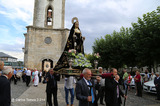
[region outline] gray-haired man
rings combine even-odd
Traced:
[[[4,67],[3,72],[2,70],[3,74],[4,75],[0,76],[0,86],[1,84],[0,89],[0,105],[3,106],[10,106],[11,104],[11,95],[10,91],[11,93],[10,88],[10,81],[7,79],[10,79],[12,76],[12,68],[10,67]]]
[[[95,106],[97,105],[95,99],[96,98],[95,91],[95,86],[93,81],[91,81],[91,74],[92,74],[90,69],[85,68],[82,73],[83,73],[83,78],[79,81],[77,82],[75,90],[76,94],[76,97],[79,101],[79,106]]]

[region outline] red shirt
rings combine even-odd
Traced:
[[[137,80],[134,81],[136,82],[140,82],[141,80],[141,76],[140,75],[136,75],[135,78],[139,79]]]
[[[131,80],[132,76],[130,74],[128,77],[128,83],[131,83]]]

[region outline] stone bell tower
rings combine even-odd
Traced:
[[[33,20],[33,26],[27,26],[27,33],[24,34],[25,36],[24,58],[24,63],[25,67],[33,69],[35,68],[45,70],[49,70],[47,69],[52,68],[55,66],[61,55],[64,50],[67,39],[69,34],[69,30],[65,28],[64,29],[65,5],[65,0],[35,0]]]

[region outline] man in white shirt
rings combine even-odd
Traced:
[[[74,77],[72,76],[68,76],[70,77],[66,77],[65,80],[65,87],[64,85],[65,93],[65,99],[67,106],[69,106],[68,95],[70,91],[71,99],[71,106],[73,106],[74,98],[74,86],[73,88],[74,84],[75,82],[76,84],[76,81]]]
[[[31,72],[29,68],[28,67],[26,74],[26,86],[29,87],[29,84],[31,80]]]

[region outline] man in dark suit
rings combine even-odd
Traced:
[[[95,106],[97,105],[95,101],[95,86],[93,81],[91,81],[91,74],[92,74],[90,69],[85,68],[82,73],[83,73],[83,78],[79,81],[77,82],[75,90],[76,94],[76,97],[79,101],[79,106]]]
[[[156,86],[157,95],[157,99],[155,100],[160,100],[160,79],[159,72],[156,72],[156,76],[154,80],[155,88]]]
[[[46,77],[47,84],[46,87],[47,99],[47,103],[48,101],[49,106],[52,106],[52,94],[54,98],[54,106],[58,106],[57,95],[57,87],[58,89],[57,85],[57,81],[61,80],[60,79],[60,78],[59,74],[55,74],[55,71],[54,73],[53,68],[51,68],[47,74]]]
[[[112,70],[111,68],[111,73],[113,73],[112,79],[111,77],[105,79],[105,96],[106,106],[120,106],[122,102],[121,100],[121,96],[126,98],[126,97],[121,90],[119,86],[119,81],[118,83],[119,79],[119,76],[117,74],[117,69],[113,68]]]
[[[2,72],[4,73],[2,74],[4,75],[0,76],[0,106],[10,106],[11,104],[11,94],[10,91],[11,93],[10,88],[10,81],[9,80],[12,76],[12,71],[11,73],[12,69],[13,68],[7,67],[5,67]]]

